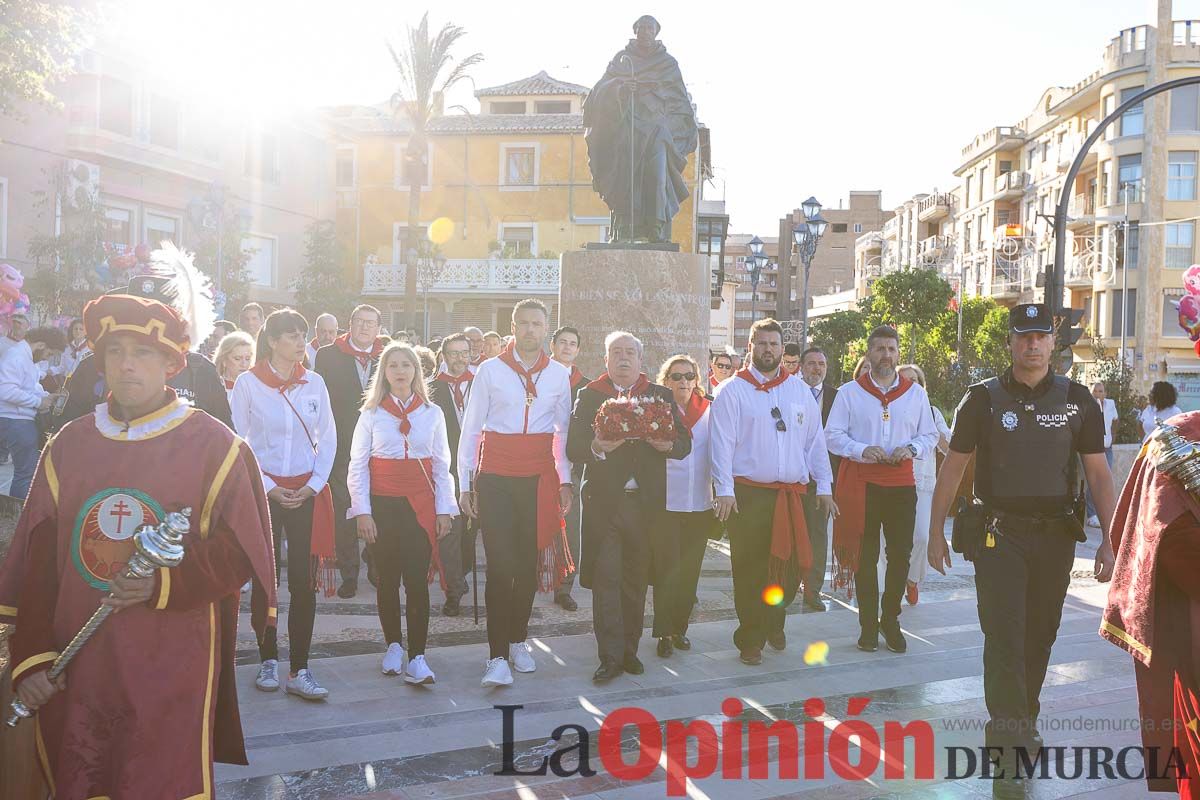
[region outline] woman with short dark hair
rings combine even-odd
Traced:
[[[1177,405],[1177,391],[1171,383],[1166,381],[1157,381],[1152,386],[1149,393],[1149,402],[1139,415],[1145,436],[1149,436],[1154,431],[1158,421],[1164,421],[1183,412]]]

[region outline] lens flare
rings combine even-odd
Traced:
[[[449,217],[439,217],[430,224],[428,230],[428,239],[435,244],[444,244],[450,240],[453,235],[455,226],[454,222]]]
[[[765,603],[772,606],[778,606],[783,602],[784,596],[784,590],[778,585],[770,585],[763,590],[762,597]]]
[[[821,665],[827,665],[827,659],[830,648],[827,642],[823,641],[818,641],[809,644],[806,649],[803,658],[805,664],[810,666]]]

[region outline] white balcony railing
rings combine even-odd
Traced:
[[[950,214],[952,203],[950,193],[935,193],[925,197],[918,202],[918,219],[923,222]]]
[[[925,263],[933,263],[947,253],[953,241],[952,237],[944,235],[935,235],[922,240],[918,243],[917,250],[918,259]]]
[[[453,259],[447,261],[444,269],[428,290],[432,292],[473,292],[505,294],[510,293],[557,293],[559,288],[559,263],[557,259]],[[364,265],[363,295],[405,294],[406,265],[369,263]]]

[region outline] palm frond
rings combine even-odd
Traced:
[[[399,50],[389,42],[387,47],[398,74],[398,86],[391,99],[394,114],[407,114],[416,132],[422,132],[433,114],[437,93],[445,91],[466,77],[468,70],[483,60],[481,52],[456,61],[452,52],[455,45],[467,32],[464,27],[446,23],[431,40],[427,11],[416,26],[407,29],[405,45]]]

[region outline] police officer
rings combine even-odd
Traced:
[[[949,451],[937,480],[932,504],[928,557],[931,567],[943,574],[952,563],[943,530],[946,516],[972,453],[976,451],[975,494],[985,506],[973,536],[964,536],[962,550],[974,561],[980,622],[984,637],[984,695],[990,718],[985,735],[987,745],[1004,749],[999,763],[1005,779],[993,781],[994,797],[1024,797],[1024,782],[1014,774],[1017,747],[1027,748],[1031,759],[1042,742],[1035,726],[1040,709],[1039,697],[1069,584],[1076,542],[1086,540],[1077,512],[1077,465],[1080,461],[1106,532],[1116,506],[1113,481],[1104,453],[1103,414],[1085,386],[1053,373],[1050,366],[1055,347],[1053,320],[1045,304],[1023,304],[1010,310],[1008,342],[1013,365],[1001,375],[971,386],[958,407]],[[1105,532],[1094,565],[1097,580],[1107,581],[1112,573],[1113,554]]]

